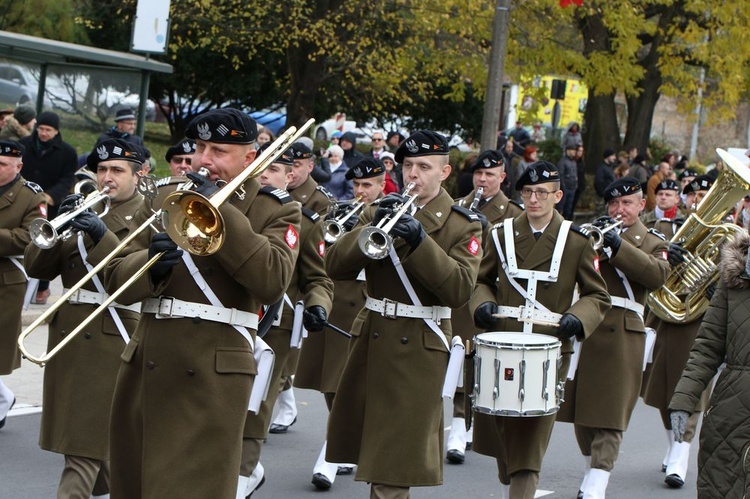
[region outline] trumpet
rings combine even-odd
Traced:
[[[358,244],[363,253],[370,258],[379,260],[385,258],[391,250],[393,243],[393,238],[389,233],[398,220],[411,206],[416,200],[418,196],[416,195],[409,196],[410,191],[415,187],[415,183],[409,183],[402,194],[407,198],[399,207],[394,206],[394,211],[382,218],[377,225],[364,228],[360,234],[358,240]]]
[[[593,224],[581,224],[580,228],[591,235],[593,247],[597,251],[603,247],[604,241],[604,234],[612,230],[619,230],[623,223],[619,214],[615,219],[615,223],[609,223],[603,227],[599,227]]]
[[[155,212],[138,227],[134,229],[106,256],[56,302],[22,332],[17,341],[20,350],[27,359],[43,367],[49,360],[106,309],[116,301],[118,297],[146,273],[162,256],[163,252],[156,254],[129,278],[59,343],[50,351],[40,356],[32,355],[24,345],[25,339],[38,327],[45,322],[71,297],[107,265],[129,244],[156,221],[160,219],[164,223],[170,209],[174,229],[179,231],[174,235],[168,230],[174,241],[183,249],[192,253],[197,250],[200,255],[209,254],[206,250],[217,251],[223,243],[224,224],[217,207],[229,198],[247,180],[260,174],[290,146],[315,122],[312,118],[298,130],[292,126],[234,179],[211,196],[210,200],[188,189],[174,192],[165,199],[161,209]],[[204,218],[196,217],[194,213],[179,213],[175,205],[195,210]],[[200,222],[204,219],[209,226],[195,225],[192,221]],[[186,237],[186,233],[194,234],[197,240]]]
[[[102,211],[97,213],[97,216],[102,217],[108,213],[112,199],[108,196],[109,188],[105,186],[102,190],[90,195],[79,202],[75,208],[57,217],[50,221],[44,218],[37,218],[30,223],[29,230],[32,242],[41,249],[48,249],[54,246],[57,242],[66,240],[72,236],[75,230],[69,223],[75,217],[101,203],[103,207]]]
[[[346,232],[344,225],[345,222],[362,210],[365,204],[362,200],[364,195],[360,195],[353,199],[346,208],[346,211],[336,218],[324,221],[323,227],[324,233],[324,239],[326,243],[332,244],[336,242],[342,234]]]

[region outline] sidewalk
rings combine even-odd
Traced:
[[[25,359],[19,368],[9,375],[3,376],[3,381],[15,393],[16,401],[14,408],[10,411],[9,416],[15,416],[41,411],[42,399],[43,368]],[[22,314],[22,328],[26,328],[30,324],[49,308],[63,293],[63,289],[60,277],[50,283],[51,294],[46,305],[36,305],[32,304]],[[48,328],[44,324],[30,335],[25,343],[26,347],[35,354],[40,354],[46,351]]]

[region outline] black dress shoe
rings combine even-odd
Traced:
[[[350,466],[338,466],[337,473],[337,475],[350,475],[354,472],[354,467]]]
[[[0,429],[1,429],[5,426],[7,417],[7,413],[6,416],[1,420],[0,421]],[[14,397],[13,401],[12,401],[8,410],[8,414],[10,411],[13,407],[16,401],[16,398]]]
[[[675,474],[670,474],[665,478],[665,482],[669,487],[674,488],[680,488],[684,485],[684,481],[679,475]]]
[[[253,490],[251,493],[246,496],[246,499],[250,499],[254,492],[261,488],[262,485],[264,484],[266,480],[265,475],[264,475],[261,480],[258,484]]]
[[[296,416],[290,425],[272,424],[271,425],[269,429],[269,433],[277,434],[282,433],[286,433],[291,425],[295,424],[297,419]]]
[[[466,445],[465,449],[468,451],[468,450],[472,450],[473,444],[472,442],[467,442]]]
[[[446,457],[448,462],[454,464],[463,464],[465,459],[465,454],[456,449],[451,449],[447,451]]]
[[[331,481],[324,475],[321,473],[315,473],[312,478],[311,483],[319,490],[329,490],[332,485]]]

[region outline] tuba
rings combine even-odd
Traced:
[[[685,261],[673,268],[664,285],[649,295],[648,304],[652,312],[663,321],[674,323],[685,323],[696,319],[707,310],[710,301],[706,296],[706,289],[719,279],[718,268],[721,244],[732,240],[745,229],[734,224],[722,222],[726,215],[742,197],[750,191],[750,169],[738,159],[723,149],[716,149],[718,154],[726,166],[714,184],[698,206],[695,212],[690,214],[670,242],[679,243],[690,253],[685,256]]]

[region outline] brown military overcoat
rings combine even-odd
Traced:
[[[193,318],[158,318],[153,314],[143,314],[138,327],[123,354],[113,402],[111,432],[112,496],[119,497],[163,498],[168,497],[200,497],[235,498],[241,450],[242,432],[256,368],[251,347],[243,336],[228,324]],[[274,303],[281,298],[291,279],[299,247],[299,208],[271,194],[260,192],[260,185],[254,178],[244,182],[244,200],[233,194],[220,208],[226,227],[226,238],[222,248],[213,255],[193,258],[197,268],[225,307],[256,313],[263,303]],[[179,262],[161,283],[153,283],[148,273],[119,299],[126,304],[161,295],[199,303],[210,303],[188,272],[184,262]],[[149,250],[143,249],[115,259],[106,269],[105,284],[109,293],[117,289],[146,262]]]
[[[343,372],[329,420],[327,462],[358,463],[356,480],[404,487],[442,484],[443,410],[441,393],[449,355],[441,340],[422,319],[399,317],[393,320],[363,308],[352,326],[353,339],[349,357]],[[473,288],[481,254],[481,225],[452,209],[453,200],[442,188],[439,195],[415,214],[429,236],[413,251],[399,238],[394,245],[407,275],[423,305],[457,308],[467,302]],[[389,258],[374,261],[363,254],[357,242],[362,230],[372,219],[376,207],[366,209],[354,230],[342,236],[330,249],[326,259],[326,268],[332,279],[355,279],[363,267],[366,271],[368,295],[376,299],[386,298],[402,303],[412,303]],[[450,341],[451,335],[450,320],[443,320],[439,326]]]

